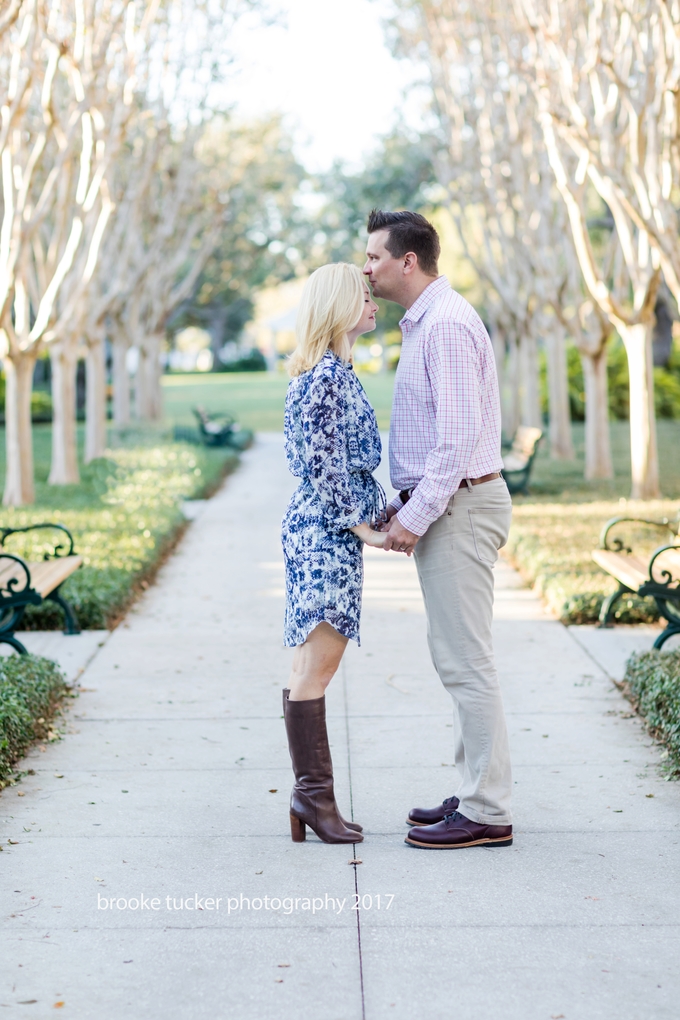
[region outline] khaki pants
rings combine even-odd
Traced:
[[[434,667],[454,702],[455,763],[463,780],[458,791],[460,813],[474,822],[503,825],[511,823],[510,801],[512,780],[506,723],[493,652],[491,631],[493,610],[493,567],[509,533],[512,504],[503,478],[458,490],[442,516],[434,522],[416,546],[414,553],[426,608],[429,646]]]

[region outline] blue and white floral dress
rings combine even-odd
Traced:
[[[319,622],[329,622],[339,633],[358,642],[363,578],[363,542],[348,529],[373,518],[385,507],[384,491],[371,474],[380,464],[381,443],[375,414],[352,367],[328,350],[320,362],[312,369],[291,380],[287,391],[284,426],[286,455],[291,473],[302,480],[289,503],[281,526],[286,573],[285,646],[300,646]]]

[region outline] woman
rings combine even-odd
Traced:
[[[287,393],[284,425],[287,457],[291,472],[301,479],[283,518],[282,537],[286,571],[285,645],[295,647],[290,686],[283,691],[284,715],[295,780],[289,811],[293,841],[304,841],[306,824],[326,843],[353,843],[362,841],[361,826],[343,820],[334,798],[332,765],[325,722],[325,689],[336,672],[349,638],[358,641],[363,576],[362,545],[382,546],[386,538],[369,525],[385,508],[384,492],[371,473],[380,463],[381,445],[375,414],[351,365],[351,349],[359,336],[374,329],[376,308],[359,268],[343,263],[324,266],[311,275],[303,293],[297,323],[298,346],[288,363],[291,380]]]

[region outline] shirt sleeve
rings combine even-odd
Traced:
[[[431,524],[443,514],[450,498],[457,490],[466,473],[481,434],[482,422],[477,352],[474,338],[468,327],[461,323],[444,321],[433,324],[427,336],[426,361],[436,413],[437,444],[427,455],[423,477],[414,489],[410,499],[397,514],[400,523],[414,534],[422,536]]]
[[[314,489],[321,502],[326,525],[332,532],[341,532],[361,523],[367,518],[353,491],[347,456],[347,435],[346,388],[338,375],[324,374],[315,379],[308,392],[301,417],[306,465],[305,475]]]

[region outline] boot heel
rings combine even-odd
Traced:
[[[306,839],[306,827],[304,822],[296,816],[290,813],[290,821],[292,842],[304,842]]]

